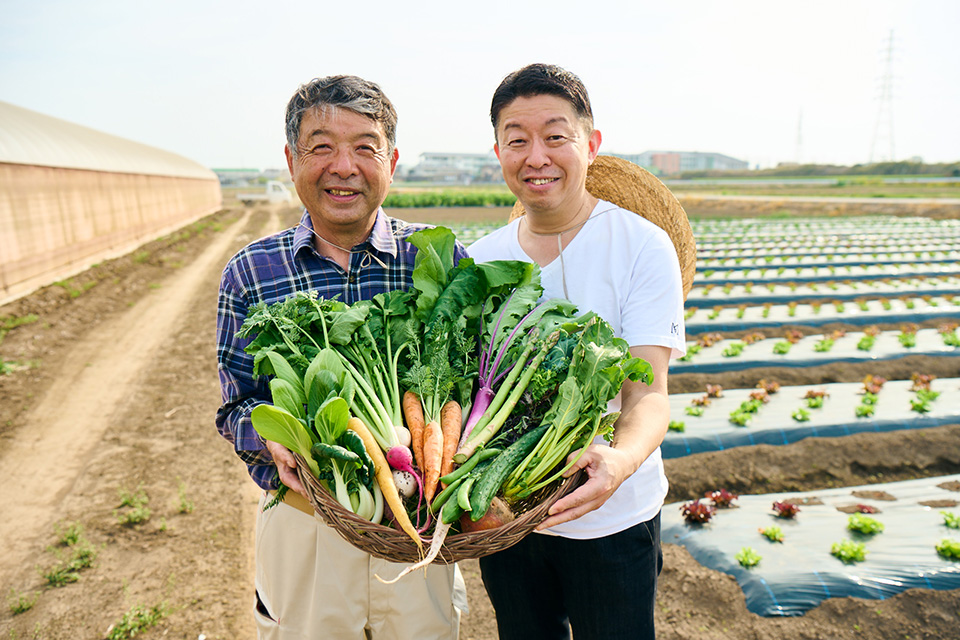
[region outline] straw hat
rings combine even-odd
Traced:
[[[686,214],[678,200],[666,186],[652,174],[639,166],[618,157],[598,155],[588,169],[586,188],[593,196],[610,202],[640,215],[665,230],[674,244],[678,257],[682,279],[684,300],[691,289],[695,272],[696,248],[692,230]],[[526,213],[523,205],[517,200],[510,215],[510,221]]]

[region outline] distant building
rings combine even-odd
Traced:
[[[276,180],[289,182],[290,177],[287,169],[231,168],[216,168],[212,169],[217,176],[222,186],[244,187],[253,184],[265,183],[269,180]]]
[[[502,182],[502,175],[499,162],[493,150],[487,153],[459,153],[425,152],[420,155],[418,164],[410,169],[404,176],[405,180],[446,183],[467,184],[475,182]]]
[[[655,174],[665,176],[677,175],[687,171],[731,170],[745,170],[749,168],[749,163],[718,153],[652,150],[637,154],[623,154],[611,153],[611,155],[626,159],[645,168]]]

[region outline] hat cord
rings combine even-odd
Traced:
[[[327,244],[348,254],[366,254],[361,262],[360,268],[364,268],[370,265],[370,259],[376,261],[382,268],[387,269],[387,265],[375,255],[367,248],[360,250],[353,250],[342,247],[326,239],[315,230],[308,227],[301,222],[297,225],[309,231],[318,239]]]

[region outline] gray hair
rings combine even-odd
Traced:
[[[299,88],[289,101],[286,111],[286,132],[287,144],[294,157],[298,156],[297,148],[303,116],[308,110],[332,107],[347,109],[381,124],[387,139],[389,154],[395,149],[397,116],[393,105],[378,85],[355,76],[340,75],[314,79]]]

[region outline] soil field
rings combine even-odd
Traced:
[[[0,609],[0,639],[102,639],[123,627],[123,615],[138,608],[163,614],[136,637],[241,640],[254,639],[252,549],[257,492],[239,460],[217,433],[212,419],[219,404],[214,335],[217,286],[222,265],[244,244],[296,221],[296,209],[231,208],[120,259],[98,265],[62,285],[47,287],[0,309],[0,356],[10,372],[0,377],[0,467],[8,481],[0,490],[7,513],[0,521],[0,583],[8,605]],[[834,599],[797,618],[762,618],[746,611],[743,595],[732,577],[702,567],[682,548],[665,541],[657,617],[660,639],[957,638],[960,625],[960,592],[912,590],[887,600]],[[933,429],[808,440],[782,447],[747,447],[666,461],[671,501],[691,499],[721,486],[741,493],[805,491],[960,472],[960,424]],[[796,370],[777,369],[672,377],[671,392],[700,391],[708,381],[729,388],[754,385],[760,377],[791,384],[858,381],[866,372],[846,365]],[[462,620],[461,639],[495,639],[496,625],[474,561],[463,563],[471,610]],[[872,362],[870,372],[892,379],[908,378],[913,371],[957,376],[956,363],[902,359],[887,365]],[[403,218],[433,222],[505,220],[506,209],[402,212]],[[924,213],[920,203],[892,215]]]

